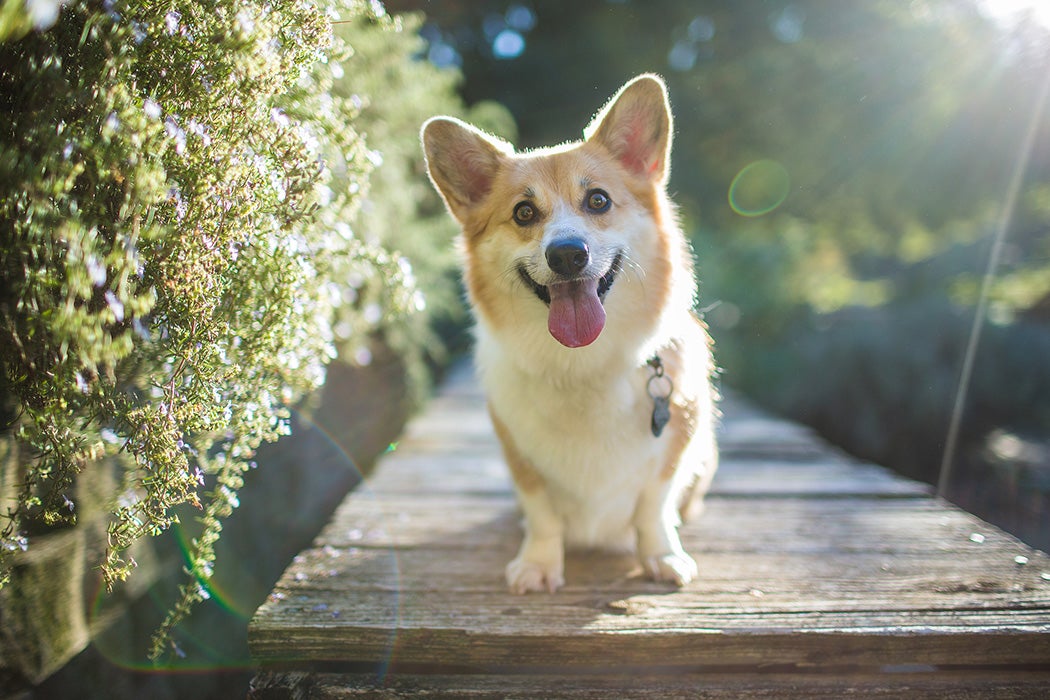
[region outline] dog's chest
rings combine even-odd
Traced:
[[[559,382],[508,372],[485,381],[493,408],[507,426],[518,449],[543,476],[549,488],[581,503],[623,492],[638,492],[659,468],[658,459],[665,450],[663,441],[654,437],[650,428],[653,403],[646,390],[646,377],[641,371],[603,381]]]

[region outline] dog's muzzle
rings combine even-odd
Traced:
[[[617,252],[607,271],[599,278],[581,276],[582,272],[591,265],[591,255],[586,243],[578,239],[565,239],[549,246],[545,252],[548,265],[559,279],[542,286],[531,276],[523,265],[518,266],[519,275],[523,281],[548,308],[548,331],[559,343],[570,348],[582,347],[590,344],[598,338],[605,324],[604,299],[614,282],[622,261],[622,253]]]
[[[566,247],[564,243],[553,244],[549,246],[545,254],[549,265],[554,272],[571,280],[590,263],[590,254],[586,245],[582,243],[582,255],[585,260],[581,266],[580,261],[581,251],[572,247]],[[622,266],[622,252],[617,252],[608,270],[598,281],[597,293],[599,298],[603,303],[606,295],[613,285],[614,281]],[[528,272],[524,265],[519,264],[517,269],[519,276],[526,285],[544,304],[549,305],[551,300],[548,287],[537,282]],[[576,267],[576,273],[565,274],[562,269],[570,270]]]

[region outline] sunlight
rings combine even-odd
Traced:
[[[1015,24],[1022,21],[1033,21],[1045,27],[1050,28],[1050,4],[1044,0],[982,0],[983,9],[992,19],[1003,24]]]

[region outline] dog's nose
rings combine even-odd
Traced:
[[[545,253],[547,262],[552,271],[563,276],[572,276],[581,272],[590,263],[589,249],[585,242],[579,239],[565,239],[548,246]]]

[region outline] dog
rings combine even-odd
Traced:
[[[554,592],[563,585],[565,548],[634,549],[650,578],[681,586],[698,576],[697,564],[683,549],[677,529],[682,519],[697,512],[717,467],[712,351],[707,329],[693,312],[697,292],[691,251],[666,191],[672,140],[672,118],[665,84],[658,76],[644,73],[623,86],[585,129],[583,141],[518,153],[512,145],[452,117],[433,117],[423,125],[421,136],[429,177],[462,230],[463,277],[475,321],[476,366],[524,517],[524,537],[517,556],[505,567],[506,582],[513,593]]]

